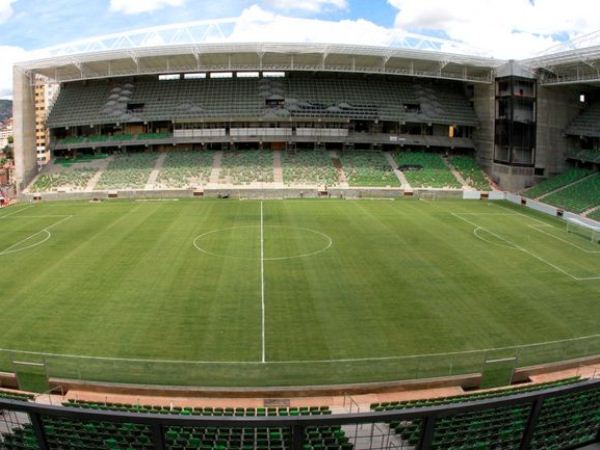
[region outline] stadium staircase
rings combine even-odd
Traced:
[[[400,182],[402,188],[409,191],[413,189],[410,185],[403,172],[398,169],[393,157],[389,152],[384,152],[386,159],[392,168],[396,176]]]
[[[530,403],[466,413],[438,419],[432,449],[451,449],[472,450],[519,448],[521,438],[531,407]],[[536,450],[577,448],[595,441],[600,430],[600,389],[589,392],[569,394],[547,399],[543,403],[538,424],[533,437],[531,449]],[[579,376],[568,379],[523,387],[516,387],[479,393],[429,399],[378,403],[371,404],[372,411],[393,411],[470,402],[487,399],[504,397],[518,394],[539,392],[548,389],[581,382]],[[404,446],[414,446],[419,440],[423,430],[420,421],[389,422],[390,428],[401,437]]]

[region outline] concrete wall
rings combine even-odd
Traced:
[[[397,188],[331,188],[324,192],[320,192],[315,189],[278,188],[272,189],[260,189],[246,188],[242,189],[228,188],[212,189],[204,189],[202,196],[195,196],[194,190],[162,190],[150,191],[140,190],[120,191],[110,192],[106,191],[84,192],[58,192],[33,194],[29,193],[21,193],[20,198],[23,202],[44,201],[53,201],[86,200],[90,201],[94,199],[107,200],[111,198],[135,200],[153,200],[185,198],[216,198],[227,196],[233,199],[281,199],[304,198],[346,198],[350,199],[371,198],[419,198],[424,194],[435,193],[437,198],[452,199],[463,199],[463,190],[418,189],[413,191],[409,196],[404,190]]]
[[[565,129],[581,111],[583,105],[579,103],[579,95],[577,90],[570,87],[546,87],[538,85],[537,110],[537,124],[536,167],[545,169],[544,178],[561,172],[566,168],[565,154],[568,148],[568,140],[563,134]]]
[[[534,176],[534,167],[525,167],[513,166],[493,163],[493,178],[503,190],[517,192],[533,184]]]
[[[495,84],[479,84],[474,86],[474,109],[479,121],[479,127],[473,132],[473,140],[475,144],[477,160],[480,165],[491,175],[492,171],[494,152],[495,128]]]
[[[15,176],[18,191],[22,191],[33,178],[37,172],[35,129],[35,117],[34,88],[28,75],[21,72],[16,66],[13,70],[13,118],[15,170]]]

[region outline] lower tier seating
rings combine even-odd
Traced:
[[[329,186],[338,184],[338,178],[336,170],[328,153],[324,151],[316,150],[303,150],[305,151],[287,152],[282,152],[282,166],[284,183],[287,185],[299,184],[301,185],[308,184],[312,185],[316,184]]]
[[[33,400],[34,396],[30,394],[22,393],[14,391],[2,390],[0,390],[0,398],[3,399],[15,400],[26,401]]]
[[[580,182],[578,182],[559,191],[550,194],[543,199],[543,201],[557,207],[579,213],[583,212],[590,208],[600,205],[600,174],[596,174]]]
[[[589,169],[571,168],[560,174],[543,181],[534,186],[526,191],[525,196],[532,198],[538,198],[555,190],[568,185],[589,175],[593,172]]]
[[[48,192],[62,190],[71,190],[80,191],[85,189],[89,182],[96,172],[96,170],[87,168],[80,169],[76,168],[68,168],[56,171],[40,174],[31,186],[29,191],[36,192]]]
[[[532,404],[527,404],[503,407],[474,412],[469,412],[439,419],[436,423],[433,449],[518,449]],[[566,449],[594,441],[600,428],[600,389],[581,393],[567,394],[545,400],[532,442],[531,449]],[[576,383],[581,380],[577,377],[519,388],[502,389],[471,395],[465,395],[410,401],[378,403],[370,405],[372,410],[384,411],[461,403],[537,391]],[[421,421],[390,422],[390,426],[408,445],[416,445],[420,438],[422,429]]]
[[[394,155],[395,160],[399,167],[404,173],[410,185],[414,188],[461,188],[461,185],[444,162],[441,156],[437,153],[417,152],[412,152],[399,152]]]
[[[468,185],[478,190],[486,191],[490,191],[490,184],[487,178],[473,157],[467,156],[455,156],[450,159],[452,164],[462,176]]]
[[[167,188],[185,188],[190,186],[208,183],[213,165],[214,151],[175,151],[167,154],[157,180],[160,187]]]
[[[362,187],[377,186],[383,187],[387,186],[398,187],[400,183],[393,170],[389,164],[383,153],[374,151],[359,151],[358,150],[341,152],[341,160],[347,180],[350,186],[364,186]]]
[[[43,417],[44,430],[52,448],[64,450],[99,449],[129,450],[133,449],[148,450],[153,448],[151,431],[148,426],[130,423],[118,424]],[[165,447],[170,450],[224,450],[229,449],[252,450],[282,450],[291,446],[291,433],[288,427],[223,427],[219,426],[201,427],[188,427],[172,426],[165,430]],[[326,407],[286,408],[189,408],[107,403],[97,403],[70,401],[65,406],[90,409],[119,411],[123,412],[209,416],[275,416],[326,415],[332,412]],[[354,448],[339,425],[325,427],[307,427],[305,435],[305,450],[350,450]],[[9,450],[38,448],[30,425],[24,425],[4,435],[4,447],[0,443],[0,448]]]
[[[144,188],[154,167],[159,154],[157,153],[134,153],[130,154],[116,155],[104,171],[95,188],[101,190],[106,189],[137,189]]]
[[[274,181],[273,165],[273,157],[271,151],[261,150],[241,150],[237,151],[224,151],[221,162],[220,181],[229,184],[249,184],[254,182],[261,183],[269,183]]]

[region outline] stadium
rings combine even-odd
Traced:
[[[3,260],[0,366],[0,449],[262,449],[342,450],[361,449],[555,449],[596,448],[600,441],[600,77],[600,48],[583,39],[526,60],[503,60],[451,52],[438,40],[412,36],[423,41],[409,48],[323,44],[210,42],[189,30],[219,26],[205,22],[106,36],[55,47],[41,57],[14,65],[14,110],[16,189],[11,207],[0,210],[0,256]],[[50,163],[38,165],[36,100],[41,85],[54,92],[44,122],[49,134]],[[147,44],[160,35],[172,36],[159,45]]]

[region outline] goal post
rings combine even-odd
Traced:
[[[566,218],[566,224],[567,222],[566,229],[567,233],[576,235],[588,240],[593,243],[600,243],[600,226],[595,226],[578,219],[574,218]]]

